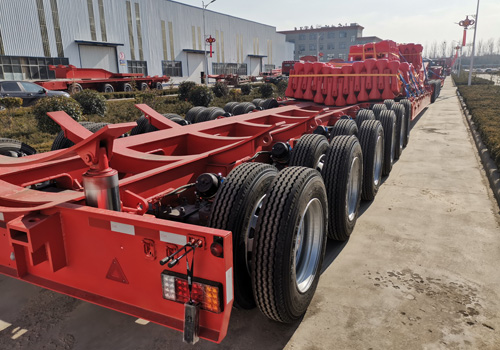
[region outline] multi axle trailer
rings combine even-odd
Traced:
[[[182,126],[144,105],[137,105],[147,120],[158,131],[118,138],[134,127],[135,123],[108,125],[93,133],[60,111],[48,115],[60,125],[66,138],[75,143],[73,147],[22,157],[0,157],[0,273],[181,331],[186,342],[195,343],[199,337],[218,343],[225,338],[233,305],[242,308],[258,307],[268,317],[279,322],[292,323],[305,313],[318,283],[327,239],[347,240],[355,225],[360,199],[373,200],[384,176],[388,175],[408,140],[410,123],[431,101],[436,86],[424,85],[417,95],[399,96],[374,105],[373,101],[343,106],[329,106],[307,101],[289,100],[276,108]],[[22,152],[4,149],[4,154],[19,156]],[[295,81],[292,71],[290,85]]]

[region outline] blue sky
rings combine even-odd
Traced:
[[[336,25],[355,22],[365,27],[363,36],[378,36],[384,39],[391,39],[397,42],[410,42],[430,45],[434,41],[440,43],[446,40],[449,44],[452,40],[459,41],[462,36],[462,29],[456,22],[465,19],[465,15],[475,15],[478,0],[433,0],[399,1],[379,0],[375,1],[367,0],[334,1],[316,0],[250,0],[246,1],[230,0],[216,0],[207,9],[275,26],[279,30],[290,30],[296,27],[332,24]],[[490,38],[494,38],[496,45],[500,37],[500,0],[481,0],[480,4],[477,37],[486,41]],[[179,2],[201,7],[202,1],[194,0],[176,0]],[[473,32],[471,29],[468,34],[468,41],[472,42]]]

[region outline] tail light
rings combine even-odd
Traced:
[[[217,282],[205,280],[198,278],[194,278],[192,288],[191,299],[195,302],[199,304],[202,309],[216,313],[220,313],[223,311],[222,292],[222,284]],[[164,299],[182,303],[184,304],[189,301],[189,293],[187,277],[188,276],[165,270],[162,273],[163,295]]]

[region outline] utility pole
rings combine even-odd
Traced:
[[[202,0],[203,16],[203,32],[204,62],[204,69],[205,81],[205,85],[208,86],[208,62],[206,46],[207,44],[205,40],[206,40],[205,10],[210,4],[216,1],[217,0],[213,0],[211,1],[205,5],[203,1]]]
[[[477,28],[478,15],[479,7],[479,0],[477,2],[477,7],[475,20],[474,33],[472,50],[470,63],[468,81],[468,86],[472,85],[471,84],[472,74],[474,58],[475,49],[475,45]]]

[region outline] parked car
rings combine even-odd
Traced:
[[[30,82],[24,81],[0,81],[0,98],[5,97],[20,97],[23,101],[23,106],[29,106],[35,103],[38,99],[48,97],[58,96],[71,97],[68,93],[60,91],[56,91],[48,90],[36,84]]]
[[[278,75],[280,76],[268,76],[264,77],[264,82],[267,83],[271,83],[276,84],[283,80],[287,81],[288,80],[286,76],[282,75]]]

